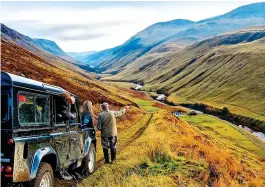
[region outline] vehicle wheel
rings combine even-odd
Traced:
[[[53,170],[50,164],[43,162],[41,162],[35,179],[33,185],[35,187],[53,187],[54,185],[54,177]]]
[[[85,158],[84,157],[83,164],[84,172],[85,176],[87,176],[93,173],[96,169],[96,150],[94,144],[91,144],[88,154]]]

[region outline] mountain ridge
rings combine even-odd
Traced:
[[[174,30],[175,25],[171,29],[172,33],[161,36],[161,38],[149,36],[151,38],[146,37],[146,33],[150,33],[150,29],[150,28],[154,28],[158,25],[162,25],[174,23],[174,21],[156,23],[139,32],[126,41],[126,42],[119,46],[101,51],[92,55],[86,59],[86,64],[92,64],[101,72],[116,74],[124,70],[128,64],[132,63],[140,57],[149,53],[158,52],[175,52],[201,40],[223,33],[248,27],[253,26],[261,25],[265,23],[265,17],[263,7],[265,7],[265,3],[254,3],[237,8],[225,14],[196,22],[188,20],[186,25],[182,28],[178,23],[178,29]],[[151,33],[156,33],[157,27]],[[164,33],[162,28],[160,28],[161,33]],[[154,37],[157,40],[152,41]],[[251,11],[248,11],[248,7]],[[160,32],[158,32],[158,36],[159,36]]]
[[[134,64],[130,64],[126,70],[112,77],[103,78],[106,80],[118,80],[144,83],[144,88],[148,90],[163,92],[169,94],[176,94],[180,97],[184,97],[207,103],[227,103],[243,107],[264,115],[265,107],[265,101],[263,96],[265,95],[265,85],[262,83],[265,79],[265,25],[263,26],[255,27],[227,33],[210,38],[187,47],[181,51],[168,55],[157,55],[151,54],[138,59]],[[247,101],[252,101],[246,106]]]
[[[45,52],[63,59],[71,63],[77,63],[77,62],[65,53],[54,41],[45,39],[36,38],[32,38],[28,36],[22,34],[12,29],[1,23],[1,36],[6,38],[7,39],[12,40],[16,42],[20,45],[30,50],[35,52],[39,52],[39,50],[41,50],[45,51]]]
[[[31,50],[21,45],[21,40],[12,40],[5,35],[4,37],[1,37],[1,71],[5,71],[36,80],[50,84],[56,85],[61,87],[79,96],[81,101],[85,101],[89,94],[89,99],[94,103],[108,102],[111,104],[118,106],[128,104],[133,104],[132,102],[116,95],[109,90],[104,87],[100,82],[91,77],[89,73],[79,68],[75,65],[64,60],[38,48],[34,48],[34,50]],[[20,34],[15,36],[21,36]]]
[[[78,61],[82,63],[88,56],[93,54],[97,52],[98,51],[85,51],[83,52],[66,52],[69,56]]]
[[[195,23],[189,20],[175,19],[177,20],[172,20],[168,23],[162,22],[156,23],[137,33],[126,41],[121,45],[113,48],[103,50],[91,55],[86,59],[86,63],[96,67],[100,70],[105,70],[111,66],[115,60],[119,63],[119,67],[125,66],[129,63],[148,51],[153,47],[159,44],[160,41],[165,38],[169,35],[175,33],[177,29],[178,31],[183,30],[188,27],[188,25]],[[167,28],[163,29],[157,28],[161,25],[165,25],[166,23]],[[154,37],[145,37],[150,34]]]

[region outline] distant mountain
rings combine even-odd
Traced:
[[[36,39],[38,38],[34,39],[39,46],[43,49],[56,56],[63,56],[67,54],[53,41],[44,39]]]
[[[265,24],[265,3],[256,3],[254,4],[246,5],[235,9],[223,15],[203,20],[200,21],[193,25],[188,29],[184,31],[179,32],[163,41],[158,48],[164,46],[171,45],[172,43],[176,43],[181,40],[184,40],[188,38],[193,38],[193,41],[199,41],[204,39],[210,37],[223,33],[244,28],[252,26],[256,26]]]
[[[40,47],[44,50],[54,55],[62,58],[67,61],[74,63],[76,63],[76,61],[62,50],[54,41],[43,39],[36,39],[38,38],[34,39],[38,45]]]
[[[88,56],[93,54],[97,52],[98,51],[88,51],[84,52],[65,52],[74,59],[80,62],[84,62],[85,59],[89,57]]]
[[[152,54],[144,56],[128,66],[126,70],[116,75],[111,79],[141,82],[145,83],[145,88],[155,90],[159,90],[166,93],[176,94],[180,96],[206,103],[225,103],[230,104],[251,110],[259,113],[265,116],[265,83],[265,24],[264,26],[249,28],[224,34],[207,39],[192,45],[178,52],[173,53],[169,55],[157,55]]]
[[[1,25],[1,38],[4,38],[10,41],[16,42],[17,44],[22,46],[23,47],[27,48],[29,50],[34,51],[38,51],[42,49],[40,47],[35,40],[29,37],[19,33],[16,31],[12,29],[7,27],[6,25],[2,24]]]
[[[160,41],[173,34],[177,32],[182,31],[190,27],[194,22],[189,20],[185,20],[177,19],[179,20],[174,20],[166,22],[157,23],[148,27],[144,30],[136,34],[123,44],[114,48],[109,49],[101,51],[97,53],[90,55],[86,60],[87,63],[92,66],[97,66],[98,69],[102,71],[109,69],[115,66],[114,70],[117,70],[125,66],[129,63],[133,61],[147,52],[154,47],[159,44]]]
[[[54,41],[43,39],[35,39],[28,36],[26,36],[10,28],[9,28],[3,24],[1,24],[1,37],[3,37],[9,40],[17,43],[23,47],[31,51],[35,52],[39,52],[39,50],[42,50],[46,52],[59,57],[67,61],[72,63],[76,63],[76,61],[66,54]]]
[[[236,19],[253,18],[264,18],[265,16],[265,10],[264,12],[265,7],[265,3],[263,2],[259,3],[255,3],[247,5],[242,6],[231,11],[219,17],[214,18],[217,19],[225,19],[223,18]]]
[[[155,24],[138,33],[123,44],[114,48],[104,50],[89,56],[85,61],[89,64],[96,67],[100,71],[111,73],[115,74],[124,70],[128,64],[132,63],[145,55],[150,55],[153,53],[159,53],[159,55],[164,52],[175,52],[181,50],[189,45],[213,36],[227,32],[236,30],[252,26],[256,26],[265,24],[265,3],[256,3],[254,4],[246,5],[233,10],[223,15],[203,20],[198,22],[194,22],[187,20],[176,20]]]
[[[13,30],[4,30],[9,32],[9,36],[3,34],[1,38],[1,71],[4,71],[36,80],[62,87],[63,88],[77,95],[80,99],[84,101],[88,99],[94,103],[108,102],[108,103],[120,106],[121,105],[130,105],[134,103],[117,95],[113,94],[112,90],[108,90],[101,82],[90,78],[90,74],[84,71],[72,64],[67,62],[62,59],[35,47],[36,46],[32,45],[32,50],[27,49],[32,41],[30,38],[26,37],[17,32]],[[24,43],[27,47],[21,45],[24,41],[28,43]],[[9,37],[15,38],[11,40]],[[23,40],[28,39],[28,42]]]

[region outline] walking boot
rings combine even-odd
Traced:
[[[115,162],[116,158],[116,148],[112,148],[114,149],[111,149],[111,161],[112,163]]]
[[[104,149],[103,147],[103,152],[104,156],[105,164],[109,164],[110,162],[109,163],[109,158],[108,149]]]

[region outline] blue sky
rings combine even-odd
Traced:
[[[27,35],[34,38],[43,38],[53,40],[65,51],[79,52],[96,50],[97,51],[116,46],[121,44],[138,32],[149,26],[157,22],[166,21],[176,19],[189,19],[194,21],[198,21],[207,18],[223,14],[236,8],[243,5],[253,3],[248,1],[220,2],[193,2],[189,1],[183,2],[118,2],[90,2],[86,1],[78,2],[64,2],[1,2],[1,22],[23,34]]]

